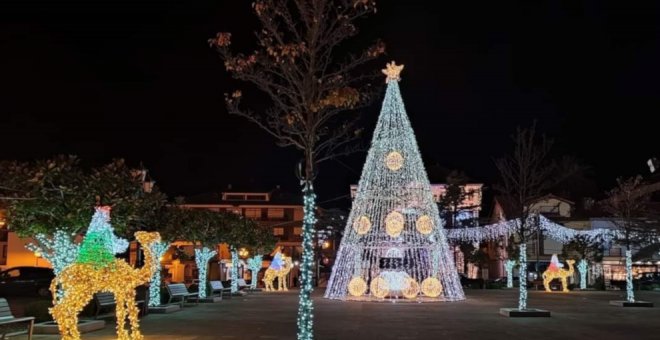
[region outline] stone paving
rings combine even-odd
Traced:
[[[431,303],[345,302],[322,299],[320,292],[315,293],[315,340],[345,339],[376,340],[395,339],[597,339],[660,339],[660,292],[638,292],[638,299],[654,301],[656,308],[624,308],[609,305],[609,300],[623,299],[623,292],[608,292],[598,291],[562,293],[547,293],[531,290],[529,307],[548,309],[552,312],[552,318],[509,318],[498,315],[499,307],[515,307],[517,303],[517,290],[466,290],[467,300],[458,302]],[[142,319],[141,326],[145,339],[174,339],[191,340],[220,339],[295,339],[296,330],[297,292],[292,291],[285,293],[252,293],[244,297],[235,297],[218,303],[194,305],[176,313],[168,314],[150,314]],[[83,335],[83,339],[114,339],[114,319],[108,319],[109,323],[105,329]],[[35,335],[35,340],[60,338],[56,336]],[[13,339],[26,339],[24,335]]]

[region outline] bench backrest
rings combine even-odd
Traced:
[[[3,319],[14,318],[13,314],[12,314],[8,303],[6,299],[4,298],[0,298],[0,319]]]
[[[96,293],[95,296],[96,299],[100,305],[112,305],[116,304],[115,298],[113,293],[105,292],[99,292],[101,293]]]
[[[221,281],[209,281],[211,288],[214,290],[224,289],[223,285]]]
[[[238,280],[238,286],[240,287],[247,286],[245,279],[241,279],[243,278],[239,279]]]
[[[167,286],[169,291],[171,295],[182,295],[189,294],[187,287],[183,283],[179,283],[177,284],[168,284]]]

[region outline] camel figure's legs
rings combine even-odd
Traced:
[[[564,292],[569,292],[567,285],[567,276],[562,276],[561,281],[562,281],[563,291]]]
[[[70,295],[61,299],[57,305],[53,307],[52,316],[59,316],[59,318],[55,317],[59,329],[62,336],[62,340],[80,340],[80,334],[77,327],[78,323],[78,315],[89,301],[93,298],[91,292],[81,292],[81,295],[74,298]]]
[[[117,338],[120,340],[130,340],[128,332],[125,328],[125,323],[127,315],[126,314],[126,302],[122,294],[117,294],[113,292],[115,296],[116,306],[116,328]]]
[[[139,310],[136,304],[135,297],[135,290],[131,290],[130,294],[128,294],[126,302],[126,307],[131,328],[131,340],[142,340],[143,337],[139,329],[139,319],[138,321]]]

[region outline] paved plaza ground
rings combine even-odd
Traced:
[[[660,292],[638,292],[638,298],[655,302],[655,308],[625,308],[608,305],[610,300],[623,298],[622,292],[607,292],[601,291],[561,293],[547,293],[531,290],[529,307],[549,309],[552,313],[552,318],[509,318],[498,315],[499,307],[513,307],[517,305],[517,290],[466,290],[467,300],[459,302],[431,303],[403,303],[345,302],[322,299],[320,291],[315,294],[315,332],[317,340],[345,339],[376,340],[395,339],[597,339],[660,339]],[[146,339],[180,339],[184,340],[223,339],[295,339],[297,302],[297,290],[284,293],[252,293],[244,297],[236,297],[213,304],[199,304],[171,314],[150,314],[142,319],[142,330]],[[110,323],[102,330],[82,335],[84,339],[114,339],[114,319],[107,319]],[[58,336],[36,335],[35,340],[58,339]],[[24,335],[14,339],[26,339]]]

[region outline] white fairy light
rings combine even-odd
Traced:
[[[255,255],[255,256],[247,260],[247,265],[252,274],[251,277],[252,277],[250,287],[252,289],[256,289],[257,287],[257,282],[258,274],[262,267],[263,259],[263,255]]]
[[[519,262],[520,266],[519,271],[519,310],[527,310],[527,261],[526,246],[525,242],[520,244]]]
[[[233,294],[237,293],[239,289],[238,286],[238,270],[239,260],[238,253],[235,247],[231,247],[231,260],[232,258],[231,265],[231,293]]]
[[[454,263],[453,255],[443,228],[410,122],[406,114],[398,83],[400,67],[390,63],[387,71],[388,81],[386,95],[359,183],[357,192],[325,294],[325,298],[362,301],[405,298],[421,301],[451,301],[464,299],[464,295]],[[362,293],[363,283],[370,288],[368,292]]]
[[[161,285],[161,258],[169,248],[170,244],[166,242],[155,242],[150,245],[150,249],[155,259],[153,263],[154,270],[150,284],[149,291],[149,306],[153,307],[161,305],[161,297],[160,293]]]
[[[633,289],[632,266],[632,253],[629,249],[625,251],[626,259],[625,265],[626,271],[626,298],[628,302],[634,302],[635,298]]]
[[[66,232],[58,229],[54,233],[51,238],[45,234],[38,234],[34,237],[37,243],[27,243],[26,248],[31,251],[38,254],[50,263],[56,276],[59,275],[62,270],[76,261],[80,250],[80,245],[73,242],[73,236]],[[58,286],[56,295],[58,300],[64,296],[64,292]]]
[[[206,298],[207,296],[206,292],[207,288],[207,281],[206,283],[208,262],[213,256],[215,256],[217,252],[206,247],[200,248],[202,249],[196,248],[195,251],[195,261],[199,272],[198,276],[199,282],[199,289],[198,294],[199,298]]]
[[[507,275],[507,288],[512,288],[513,286],[513,270],[515,266],[516,262],[513,260],[507,260],[505,263],[505,268]]]
[[[581,259],[578,264],[578,269],[580,277],[580,289],[585,289],[588,287],[587,286],[588,264],[586,259]]]

